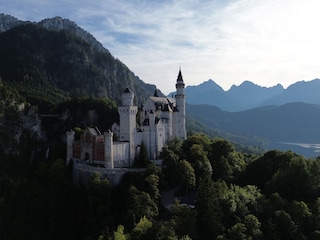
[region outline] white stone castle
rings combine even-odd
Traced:
[[[137,124],[137,119],[138,107],[133,105],[134,94],[128,87],[122,94],[122,106],[117,107],[120,118],[120,124],[114,123],[112,126],[112,130],[101,134],[98,128],[88,127],[80,137],[80,140],[75,140],[75,135],[74,131],[67,131],[67,165],[71,160],[82,161],[103,165],[106,169],[123,168],[132,167],[135,157],[139,153],[142,142],[145,144],[150,159],[155,160],[159,158],[159,153],[168,140],[175,137],[179,139],[186,140],[186,133],[185,92],[184,93],[185,86],[180,69],[177,77],[175,98],[162,97],[158,97],[155,90],[155,96],[150,96],[144,104],[142,108],[139,112],[139,124]]]

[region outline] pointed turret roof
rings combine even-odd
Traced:
[[[183,84],[183,79],[181,71],[181,67],[180,66],[179,71],[177,79],[177,83],[181,83],[182,82]]]
[[[181,67],[180,66],[178,75],[177,79],[176,88],[184,88],[185,86],[182,75],[181,71]]]
[[[97,127],[89,127],[87,128],[91,135],[95,136],[100,135],[101,135],[101,133]]]

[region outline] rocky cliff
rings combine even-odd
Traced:
[[[102,44],[95,39],[92,35],[81,28],[74,22],[68,19],[64,19],[60,17],[53,17],[55,18],[51,18],[45,19],[36,24],[43,27],[49,30],[53,30],[57,31],[64,30],[69,31],[76,35],[78,37],[89,43],[91,46],[102,52],[109,52],[108,50],[104,48]]]
[[[0,33],[6,31],[10,29],[26,23],[26,22],[19,20],[16,18],[12,16],[1,13],[0,14]]]

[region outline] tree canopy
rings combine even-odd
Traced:
[[[108,180],[98,174],[93,174],[87,182],[76,185],[72,183],[72,173],[61,159],[46,158],[42,155],[43,159],[32,163],[18,156],[1,154],[0,163],[0,227],[2,239],[19,239],[23,238],[44,239],[187,239],[319,239],[320,234],[320,159],[308,159],[289,151],[285,152],[273,150],[260,155],[250,155],[236,151],[232,143],[222,139],[210,138],[201,134],[190,135],[186,141],[173,139],[162,149],[163,167],[158,167],[149,162],[143,162],[147,169],[143,172],[125,174],[118,186],[111,186]],[[169,201],[169,205],[164,204],[165,197]],[[16,171],[21,167],[26,171]]]

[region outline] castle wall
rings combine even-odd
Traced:
[[[93,148],[92,144],[91,144],[87,142],[83,143],[82,144],[81,149],[81,153],[80,158],[88,161],[91,163],[94,160],[92,154],[93,156]]]
[[[110,131],[104,133],[104,166],[107,168],[113,169],[114,167],[114,162],[113,145],[113,133]]]
[[[116,123],[115,122],[112,126],[112,131],[115,135],[116,137],[116,141],[120,140],[120,126]]]
[[[135,142],[138,144],[136,145],[140,145],[143,140],[144,142],[144,132],[142,127],[142,131],[136,132],[135,137]]]
[[[165,131],[165,136],[166,142],[171,137],[173,133],[172,132],[172,113],[171,111],[167,111],[163,113],[163,118],[162,122],[163,122],[165,126],[164,125]]]
[[[177,112],[173,112],[172,117],[172,136],[174,137],[178,137],[177,134],[177,130],[178,132],[177,127]]]
[[[129,160],[130,152],[130,146],[129,142],[114,142],[113,145],[113,155],[114,167],[117,168],[126,167],[130,167],[130,158]]]
[[[160,152],[162,148],[163,148],[165,144],[168,139],[166,137],[166,127],[168,124],[161,121],[157,124],[156,139],[157,139],[156,144],[156,155],[154,159],[158,159],[159,157]]]
[[[115,186],[119,184],[124,174],[131,172],[139,173],[140,172],[144,172],[146,171],[145,167],[144,169],[122,168],[109,169],[90,166],[86,164],[82,161],[75,161],[73,165],[73,182],[77,184],[81,182],[86,183],[88,182],[90,178],[94,173],[99,173],[102,179],[103,178],[107,178],[112,186]]]
[[[81,157],[81,145],[79,141],[74,141],[73,146],[73,154],[71,158],[76,159],[80,159]]]
[[[99,142],[95,144],[94,145],[92,157],[93,160],[104,161],[104,144],[103,142]]]

